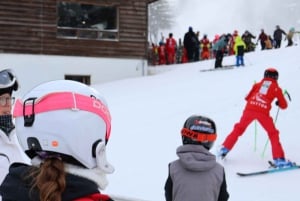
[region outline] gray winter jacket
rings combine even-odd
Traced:
[[[177,154],[179,159],[174,161],[169,164],[169,175],[166,182],[165,187],[165,193],[166,201],[181,201],[185,200],[190,201],[227,201],[229,197],[227,190],[227,186],[225,176],[224,169],[221,165],[217,163],[214,155],[210,153],[207,149],[200,145],[193,145],[189,144],[187,145],[183,145],[177,148]]]
[[[226,47],[228,43],[228,39],[227,41],[225,36],[221,36],[221,38],[213,45],[212,49],[216,51],[221,50],[223,50],[225,47],[226,49]]]

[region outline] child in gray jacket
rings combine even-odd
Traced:
[[[183,144],[177,148],[177,154],[179,158],[169,164],[169,174],[165,184],[165,195],[166,201],[180,201],[184,200],[193,201],[227,201],[229,198],[225,176],[224,168],[220,164],[216,162],[216,156],[209,152],[210,148],[212,147],[217,136],[215,123],[209,118],[202,116],[193,115],[186,120],[182,129],[181,132]]]

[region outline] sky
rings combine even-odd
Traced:
[[[296,30],[300,30],[300,12],[299,14],[300,5],[297,0],[284,0],[286,1],[278,0],[253,0],[249,1],[241,0],[228,0],[224,1],[220,0],[203,1],[195,0],[168,0],[173,9],[175,23],[173,26],[174,28],[170,30],[162,30],[164,36],[167,36],[169,32],[173,32],[175,38],[182,38],[187,31],[189,26],[193,27],[195,31],[200,31],[201,36],[206,33],[211,40],[216,34],[229,33],[233,33],[234,30],[238,30],[241,34],[246,30],[248,30],[255,35],[258,36],[262,28],[268,35],[272,35],[276,25],[280,25],[286,32],[293,26]]]
[[[281,87],[289,92],[292,99],[287,109],[279,111],[276,125],[280,132],[280,137],[287,159],[300,163],[299,146],[300,136],[297,132],[300,118],[300,93],[299,88],[300,60],[299,56],[300,46],[285,48],[285,42],[281,49],[251,52],[245,55],[245,66],[229,70],[206,72],[200,72],[201,69],[213,68],[214,60],[178,65],[154,67],[152,71],[158,74],[150,76],[121,80],[93,86],[106,97],[112,116],[112,134],[107,148],[109,161],[114,165],[116,170],[114,174],[108,176],[110,183],[105,192],[149,201],[164,201],[164,186],[168,173],[168,163],[177,159],[176,148],[181,145],[180,131],[184,122],[190,115],[199,114],[212,118],[216,123],[218,137],[211,152],[215,154],[217,149],[239,119],[242,113],[245,103],[244,98],[249,91],[254,82],[262,79],[265,68],[274,67],[279,71],[279,83]],[[235,174],[239,171],[245,172],[269,168],[267,161],[272,159],[269,144],[263,155],[263,149],[267,139],[266,133],[258,123],[255,143],[255,123],[252,123],[229,154],[226,161],[219,161],[224,165],[230,197],[230,201],[280,201],[284,200],[299,201],[300,170],[296,170],[270,175],[242,178]],[[224,57],[223,64],[231,64],[235,63],[235,57]],[[275,102],[270,114],[275,117],[277,110]]]

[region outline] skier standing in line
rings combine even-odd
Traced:
[[[185,48],[187,52],[188,62],[193,62],[195,61],[196,49],[199,48],[199,41],[192,27],[189,27],[188,31],[189,32],[185,33],[183,43]]]
[[[221,68],[223,67],[222,62],[223,62],[224,52],[227,51],[228,41],[229,41],[229,37],[231,37],[228,33],[228,35],[223,34],[215,44],[214,43],[213,49],[216,53],[215,58],[215,68]]]
[[[266,33],[265,34],[264,29],[261,29],[261,33],[259,34],[258,39],[256,43],[257,45],[258,41],[260,41],[261,49],[261,50],[265,50],[266,47],[265,42],[266,41],[268,37]]]
[[[287,41],[288,39],[288,43],[286,47],[293,46],[294,42],[293,43],[293,38],[295,33],[299,33],[300,32],[296,32],[294,27],[290,28],[290,29],[287,35],[286,36]]]
[[[236,36],[235,39],[234,46],[234,50],[236,57],[236,65],[237,67],[242,66],[244,66],[244,53],[246,49],[246,45],[240,36]]]
[[[185,122],[181,132],[183,145],[179,146],[177,149],[177,154],[179,158],[169,164],[169,174],[165,184],[165,195],[166,201],[181,201],[185,200],[192,201],[197,201],[201,200],[210,201],[227,201],[229,198],[225,176],[224,168],[220,164],[216,162],[216,157],[209,152],[215,141],[217,136],[215,123],[210,119],[204,116],[192,115]]]
[[[240,35],[239,34],[237,30],[234,30],[233,34],[228,34],[229,38],[228,45],[228,56],[230,56],[236,54],[234,51],[235,41],[236,37]]]
[[[293,165],[291,162],[285,159],[285,155],[279,138],[279,131],[276,129],[274,121],[270,115],[271,105],[274,99],[277,99],[276,104],[280,109],[286,109],[288,105],[282,90],[277,82],[279,74],[277,70],[273,68],[267,68],[264,73],[264,78],[259,82],[254,84],[248,95],[244,98],[247,102],[241,118],[239,122],[235,124],[233,130],[227,137],[223,143],[222,147],[219,151],[219,155],[223,158],[230,152],[238,139],[244,132],[248,126],[252,121],[257,120],[267,132],[269,138],[271,143],[272,148],[272,152],[274,163],[277,167],[289,167]]]
[[[166,48],[164,43],[162,42],[160,42],[159,45],[157,52],[158,50],[159,63],[158,61],[159,65],[165,65],[167,63]]]
[[[272,49],[273,47],[273,40],[269,34],[267,38],[265,41],[265,49]]]
[[[169,33],[169,37],[166,39],[166,43],[165,44],[166,50],[167,64],[175,64],[176,58],[176,54],[175,56],[176,52],[177,46],[176,40],[173,37],[173,33]]]
[[[205,33],[203,37],[200,41],[201,51],[201,60],[210,59],[210,47],[211,47],[209,39],[208,39],[206,34]]]
[[[252,41],[252,39],[254,39],[257,37],[255,36],[247,30],[246,30],[242,36],[242,38],[246,45],[246,51],[244,52],[248,52],[256,50],[255,49],[255,45]]]
[[[278,26],[277,24],[276,29],[273,34],[273,38],[275,42],[275,44],[274,48],[276,49],[281,47],[282,35],[286,35],[286,32],[285,31],[281,29],[279,25]]]

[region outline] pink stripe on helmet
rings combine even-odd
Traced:
[[[80,94],[69,92],[58,92],[49,94],[40,98],[35,100],[34,105],[34,114],[41,113],[51,111],[67,109],[76,110],[82,110],[94,113],[101,117],[104,121],[106,125],[106,140],[108,140],[110,136],[111,126],[111,118],[110,113],[106,105],[96,98],[87,96]],[[15,104],[13,114],[14,117],[19,117],[33,114],[32,113],[32,102],[26,103],[25,108],[25,112],[23,113],[24,104],[22,100],[18,99]]]

